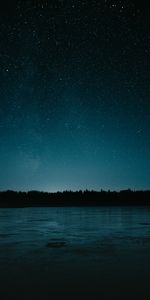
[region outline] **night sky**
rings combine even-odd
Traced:
[[[0,189],[58,191],[66,190],[93,189],[98,190],[103,189],[117,190],[129,188],[134,189],[150,189],[150,24],[148,7],[144,6],[144,2],[116,0],[53,0],[49,1],[27,0],[25,1],[6,1],[0,4],[0,166]]]

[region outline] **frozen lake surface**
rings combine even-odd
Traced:
[[[65,296],[66,299],[134,299],[150,299],[150,288],[149,284],[150,272],[150,207],[56,207],[49,208],[0,209],[0,288],[1,299],[59,299]]]

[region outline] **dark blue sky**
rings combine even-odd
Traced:
[[[149,82],[150,74],[150,26],[147,7],[135,1],[88,0],[22,1],[17,0],[10,4],[5,1],[5,6],[0,8],[0,189],[30,190],[34,189],[50,191],[88,189],[106,189],[117,190],[126,188],[139,189],[150,189],[150,86]]]

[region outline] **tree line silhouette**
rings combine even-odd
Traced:
[[[129,189],[127,190],[123,190],[118,192],[114,191],[103,191],[105,190],[97,191],[87,191],[89,190],[82,191],[78,191],[74,192],[70,191],[58,192],[54,193],[35,191],[23,192],[19,191],[19,192],[9,190],[0,192],[0,207],[37,207],[60,206],[118,206],[122,206],[129,205],[133,206],[142,205],[150,205],[150,190],[144,191],[133,191]]]

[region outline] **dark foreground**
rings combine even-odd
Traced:
[[[11,209],[0,209],[0,299],[40,299],[44,300],[53,299],[150,299],[150,288],[149,284],[150,272],[150,207],[143,206],[139,207],[62,207]]]

